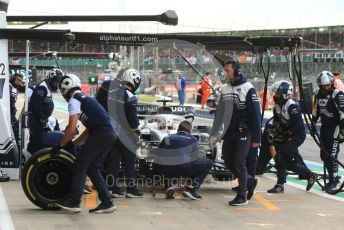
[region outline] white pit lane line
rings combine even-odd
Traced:
[[[5,197],[4,196],[2,188],[0,183],[0,230],[13,230],[15,229],[12,221],[11,215],[8,208]]]
[[[344,198],[338,197],[334,195],[331,195],[327,193],[324,191],[320,191],[313,189],[312,189],[307,193],[312,193],[319,196],[330,199],[342,202],[344,203]],[[305,190],[305,186],[304,186],[288,181],[288,179],[286,185],[288,185],[306,192]],[[268,179],[276,181],[277,176],[267,175],[263,174],[265,175],[260,176]],[[308,162],[315,165],[321,166],[323,165],[317,162],[305,160],[305,162]]]

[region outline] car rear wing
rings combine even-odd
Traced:
[[[144,119],[146,116],[158,114],[170,114],[182,116],[186,117],[187,116],[195,116],[195,109],[191,106],[164,106],[140,104],[138,105],[137,106],[137,110],[139,118],[140,119]]]

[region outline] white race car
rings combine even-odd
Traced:
[[[182,121],[187,120],[192,123],[195,117],[195,109],[190,106],[166,106],[166,100],[165,100],[159,102],[164,102],[164,106],[140,104],[137,108],[140,120],[141,142],[138,154],[140,160],[139,169],[140,174],[149,175],[149,170],[151,170],[151,165],[154,157],[154,153],[157,149],[163,138],[169,135],[177,133],[178,126]],[[222,143],[219,143],[214,146],[211,145],[209,139],[209,134],[211,127],[203,126],[194,126],[192,133],[198,140],[200,154],[205,156],[213,161],[214,165],[211,171],[212,176],[219,180],[229,180],[233,179],[233,174],[224,166],[224,162],[222,158],[221,149]]]

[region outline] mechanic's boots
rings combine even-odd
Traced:
[[[57,206],[65,210],[69,211],[73,213],[77,213],[81,212],[80,206],[74,202],[70,199],[69,199],[55,203],[56,205]]]
[[[239,195],[237,195],[233,200],[229,202],[229,205],[232,206],[243,206],[248,204],[248,201],[245,196]]]
[[[279,184],[277,184],[271,189],[267,190],[268,193],[284,193],[284,186]]]
[[[123,192],[120,188],[114,188],[111,192],[111,197],[114,198],[124,198],[125,194]]]
[[[326,184],[326,188],[330,190],[334,189],[335,187],[336,189],[337,183],[336,185],[335,181],[330,181]]]
[[[102,203],[99,204],[96,208],[92,209],[89,210],[89,213],[110,213],[116,210],[117,208],[112,201],[111,203],[110,203],[106,205]]]
[[[10,178],[7,174],[7,173],[1,170],[0,171],[0,182],[7,182],[11,179]]]
[[[136,189],[138,188],[133,188],[135,189],[128,189],[126,194],[125,197],[130,198],[141,198],[143,197],[143,193],[141,193],[141,192]]]
[[[202,198],[202,196],[197,193],[196,189],[188,187],[185,188],[187,189],[183,192],[183,196],[186,197],[187,197],[193,200],[201,200]]]
[[[326,185],[327,189],[331,190],[336,188],[337,186],[340,182],[340,176],[336,176],[334,180],[330,180]]]
[[[309,191],[313,186],[316,181],[317,175],[318,174],[312,173],[311,177],[308,179],[308,182],[306,187],[306,191]]]

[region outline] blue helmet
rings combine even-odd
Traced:
[[[61,70],[57,68],[54,68],[48,72],[46,78],[46,79],[57,80],[55,81],[60,81],[60,80],[64,75],[63,71],[61,71]]]
[[[50,89],[55,90],[59,89],[58,88],[58,84],[64,75],[64,74],[60,69],[54,68],[50,71],[49,71],[46,77],[46,80],[50,88]]]
[[[278,104],[283,104],[287,102],[293,92],[293,87],[291,83],[287,81],[283,80],[281,80],[274,83],[271,88],[272,88],[273,96],[274,101]]]

